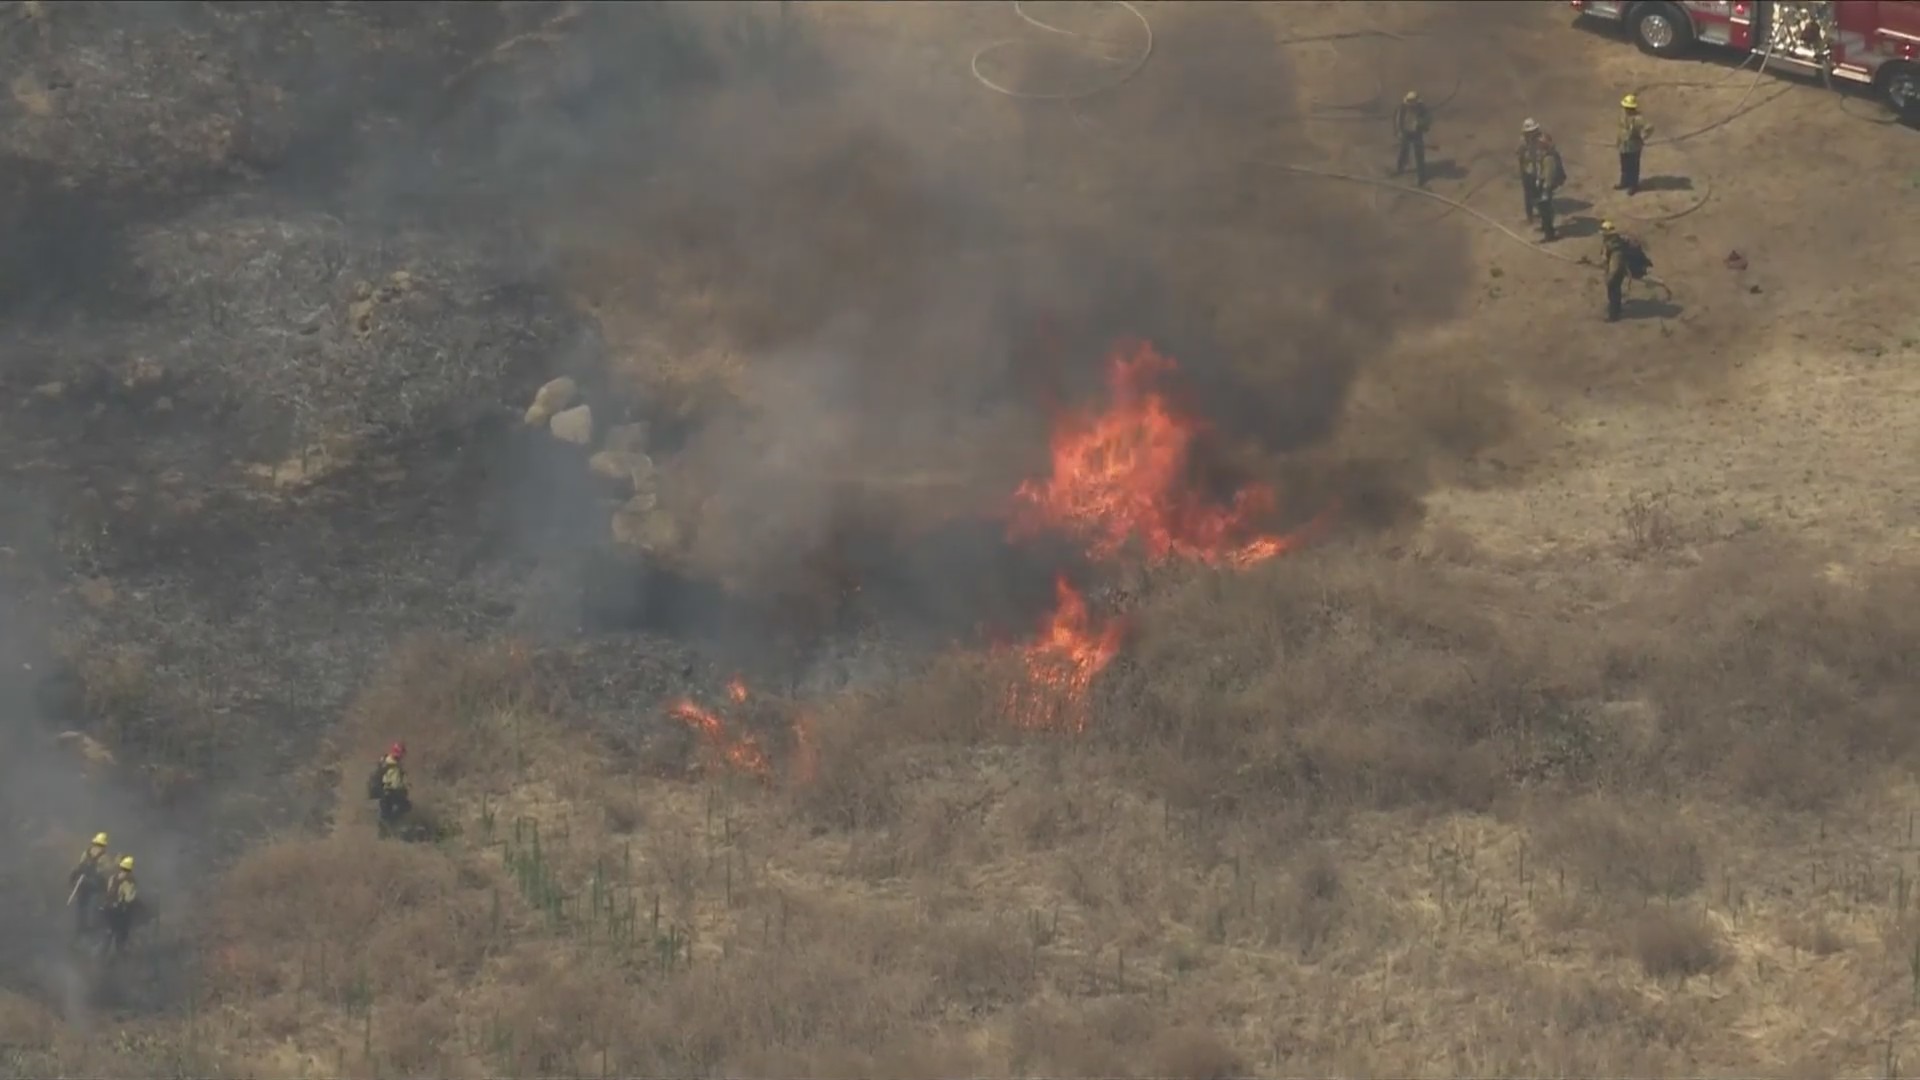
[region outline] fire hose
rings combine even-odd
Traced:
[[[1143,70],[1155,49],[1154,29],[1147,18],[1130,0],[1109,0],[1138,20],[1146,36],[1140,49],[1118,76],[1095,86],[1076,90],[1028,91],[1005,86],[982,73],[981,60],[989,54],[1023,43],[1011,38],[990,43],[973,53],[970,66],[975,79],[992,91],[1020,100],[1053,101],[1067,104],[1114,90],[1129,82]],[[1460,200],[1421,188],[1388,180],[1326,168],[1281,162],[1274,167],[1298,175],[1348,182],[1422,197],[1472,217],[1532,251],[1571,265],[1591,264],[1590,260],[1546,248],[1489,214]],[[1764,55],[1761,67],[1733,112],[1706,126],[1660,142],[1674,143],[1690,139],[1725,125],[1749,110],[1745,106],[1765,69]],[[1283,40],[1276,44],[1287,46],[1371,36],[1401,39],[1410,35],[1375,29],[1322,34]],[[1048,33],[1083,41],[1093,40],[1089,35],[1050,24],[1025,12],[1023,0],[1013,0],[1014,12],[1018,18]],[[1698,210],[1712,197],[1710,185],[1692,205],[1666,218],[1634,220],[1670,220]],[[1664,283],[1651,274],[1638,278],[1672,295]],[[1319,109],[1363,109],[1368,103],[1323,107]],[[1442,102],[1451,101],[1458,91],[1458,80]],[[1758,104],[1764,104],[1781,95],[1777,93]]]
[[[983,57],[1023,42],[1013,39],[998,40],[979,49],[972,56],[970,66],[975,79],[990,90],[1015,99],[1069,103],[1117,89],[1141,73],[1154,52],[1155,40],[1150,20],[1129,0],[1109,0],[1138,20],[1146,36],[1137,54],[1118,76],[1095,86],[1077,90],[1031,91],[1008,87],[988,77],[980,70]],[[1424,189],[1379,178],[1290,163],[1276,163],[1279,169],[1298,175],[1342,181],[1417,195],[1474,217],[1531,250],[1570,264],[1579,264],[1579,259],[1542,247],[1494,217],[1459,200]],[[1047,32],[1076,40],[1091,40],[1088,35],[1050,24],[1025,12],[1023,0],[1014,0],[1013,10],[1020,19]],[[1285,40],[1283,46],[1367,36],[1403,36],[1380,30],[1363,30]]]
[[[1154,52],[1155,40],[1152,25],[1143,13],[1128,0],[1111,0],[1139,21],[1145,36],[1144,43],[1131,63],[1117,78],[1088,89],[1064,91],[1024,91],[1005,86],[993,80],[982,72],[980,64],[984,57],[1000,50],[1027,43],[1017,39],[1005,39],[985,45],[973,54],[970,67],[974,78],[988,88],[1005,96],[1021,100],[1071,102],[1115,89],[1129,81],[1142,71]],[[1092,40],[1089,36],[1049,24],[1026,13],[1021,0],[1015,0],[1013,7],[1017,17],[1043,31],[1082,41]]]
[[[1741,72],[1755,56],[1760,62],[1733,109],[1706,125],[1675,135],[1647,140],[1645,146],[1674,146],[1722,128],[1734,120],[1778,99],[1792,90],[1791,85],[1785,86],[1750,106],[1747,104],[1760,84],[1774,53],[1774,44],[1770,42],[1764,51],[1750,55],[1719,80],[1669,80],[1644,83],[1631,91],[1637,95],[1659,88],[1690,88],[1721,89],[1729,79]],[[1629,210],[1619,210],[1618,216],[1647,224],[1666,223],[1687,216],[1706,205],[1713,193],[1711,179],[1702,173],[1702,190],[1698,197],[1679,210],[1659,215],[1638,215]],[[1613,146],[1612,140],[1586,139],[1585,144]]]

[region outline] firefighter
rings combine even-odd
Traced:
[[[130,856],[124,856],[119,860],[116,872],[107,881],[103,906],[110,947],[115,954],[124,951],[133,924],[138,896],[134,875],[134,859]]]
[[[108,835],[103,832],[95,835],[69,878],[70,889],[67,905],[75,911],[75,936],[85,935],[92,927],[92,913],[101,893],[105,877],[103,864],[109,841]]]
[[[1607,298],[1607,322],[1615,322],[1621,317],[1625,281],[1630,277],[1636,280],[1643,278],[1652,267],[1652,261],[1637,238],[1620,231],[1611,220],[1603,220],[1600,225],[1602,248],[1601,264],[1605,275]]]
[[[1522,139],[1516,155],[1528,222],[1538,219],[1544,241],[1553,241],[1558,237],[1554,221],[1554,194],[1566,179],[1563,160],[1551,136],[1531,117],[1522,124]]]
[[[1417,185],[1424,187],[1427,181],[1425,138],[1431,127],[1431,113],[1416,91],[1409,90],[1394,114],[1394,128],[1398,144],[1398,156],[1393,176],[1404,175],[1410,160],[1414,166]]]
[[[1621,178],[1615,189],[1624,191],[1630,196],[1636,194],[1640,186],[1640,168],[1642,151],[1653,130],[1652,125],[1640,115],[1636,95],[1629,93],[1622,98],[1617,142]]]
[[[384,837],[392,834],[401,819],[411,808],[403,762],[406,752],[404,742],[395,742],[376,767],[368,782],[368,795],[378,801],[380,835]]]

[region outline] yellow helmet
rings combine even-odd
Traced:
[[[1629,93],[1622,98],[1620,104],[1623,109],[1632,110],[1637,109],[1638,104],[1636,95]]]
[[[119,861],[118,865],[119,869],[131,872],[134,868],[134,859],[130,856],[123,856]]]
[[[1417,91],[1409,90],[1404,95],[1403,101],[1410,104],[1419,101],[1419,96]]]
[[[1603,220],[1600,224],[1600,230],[1604,233],[1612,233],[1616,231],[1616,225],[1610,220]]]
[[[95,835],[91,841],[91,846],[95,847],[104,848],[108,845],[109,841],[108,834],[102,832]]]

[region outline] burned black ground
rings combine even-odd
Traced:
[[[252,838],[326,816],[332,799],[325,731],[395,642],[413,633],[567,635],[579,630],[583,578],[574,555],[596,509],[549,451],[517,426],[517,408],[555,370],[597,366],[598,339],[562,293],[522,220],[550,185],[596,163],[589,135],[561,146],[533,138],[565,127],[633,138],[658,116],[596,106],[612,93],[631,101],[715,73],[678,13],[660,10],[625,19],[619,41],[646,43],[657,63],[595,67],[586,82],[555,87],[494,49],[554,13],[420,3],[386,7],[168,4],[10,10],[0,50],[18,77],[0,112],[0,570],[7,832],[0,842],[8,941],[22,942],[64,917],[54,896],[69,839],[104,829],[141,858],[149,893],[164,912],[187,912],[213,870]],[[182,1007],[182,929],[164,918],[143,955],[153,972],[122,984],[122,1007]],[[40,949],[0,956],[0,980],[58,1000],[66,991]],[[679,652],[672,642],[632,632],[598,661],[614,672]],[[52,737],[65,729],[95,735],[120,761],[92,771]],[[661,681],[617,707],[626,725],[657,723]],[[683,682],[691,666],[679,658],[661,667]],[[626,686],[610,675],[582,685]]]

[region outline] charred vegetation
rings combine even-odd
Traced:
[[[1915,573],[1899,558],[1844,563],[1840,540],[1695,487],[1653,496],[1593,460],[1610,421],[1683,457],[1736,461],[1738,422],[1678,437],[1618,404],[1713,385],[1782,326],[1712,308],[1606,347],[1566,332],[1581,281],[1455,217],[1418,218],[1392,189],[1305,180],[1288,162],[1372,176],[1400,80],[1432,87],[1461,203],[1507,160],[1520,116],[1576,108],[1542,22],[1524,5],[1158,5],[1149,66],[1085,99],[1026,102],[980,88],[965,58],[1019,21],[993,5],[364,5],[167,4],[8,8],[0,137],[0,1072],[106,1075],[1228,1075],[1768,1071],[1795,1053],[1810,1074],[1887,1065],[1910,1023],[1911,884]],[[99,828],[136,855],[160,914],[119,974],[77,963],[51,883]],[[991,57],[1001,86],[1091,86],[1131,65],[1140,25],[1118,5],[1024,5],[1048,25]],[[361,780],[390,741],[407,741],[421,844],[375,840]],[[1645,360],[1701,348],[1701,369]]]

